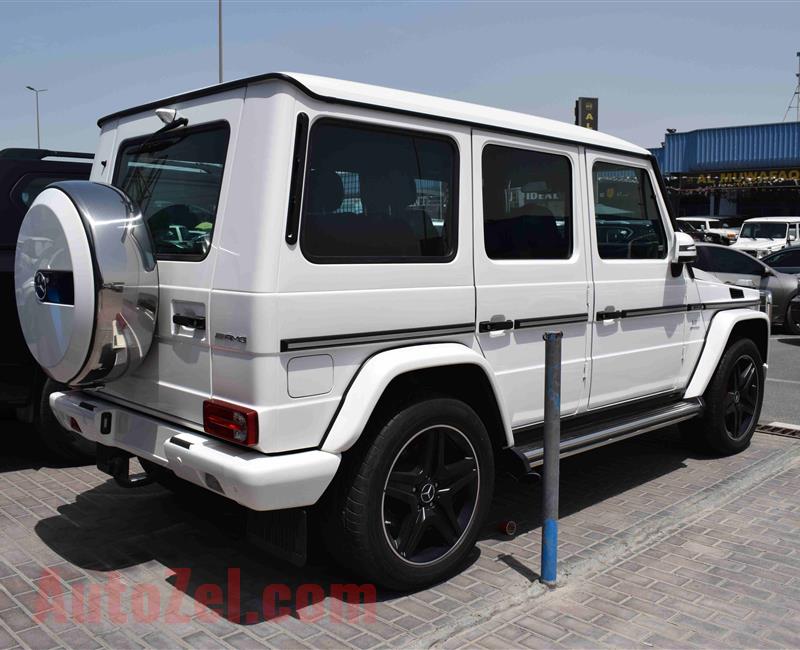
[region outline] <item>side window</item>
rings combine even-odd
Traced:
[[[571,256],[573,247],[573,226],[570,160],[565,156],[494,145],[485,146],[482,156],[483,182],[484,242],[486,253],[492,259],[566,259]]]
[[[719,247],[707,246],[698,246],[698,261],[693,265],[702,270],[710,272],[751,275],[762,275],[762,265],[747,254]]]
[[[155,242],[156,252],[159,256],[185,260],[202,260],[208,251],[214,229],[230,132],[228,123],[215,123],[210,125],[167,132],[161,135],[127,140],[120,146],[113,184],[123,190],[139,207]]]
[[[362,263],[443,262],[453,258],[456,250],[456,151],[450,139],[424,134],[324,120],[312,127],[302,207],[300,239],[301,250],[308,259],[317,263]]]
[[[796,267],[800,266],[800,250],[784,250],[771,257],[770,265],[775,268],[792,267]]]
[[[598,162],[593,165],[593,185],[598,252],[602,259],[665,259],[667,251],[667,240],[654,192],[648,173],[643,169],[612,163]]]

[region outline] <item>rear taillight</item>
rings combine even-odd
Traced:
[[[258,443],[258,415],[255,410],[218,400],[206,400],[203,404],[203,419],[205,433],[242,445],[253,446]]]

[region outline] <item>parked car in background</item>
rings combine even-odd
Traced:
[[[742,287],[753,288],[772,293],[772,324],[785,327],[791,334],[800,334],[800,312],[798,312],[798,295],[800,287],[800,278],[794,275],[781,272],[747,254],[732,248],[711,244],[697,243],[697,259],[693,266],[709,273],[726,283]]]
[[[800,274],[800,246],[792,246],[762,258],[763,262],[774,269],[783,273],[794,274]]]
[[[75,460],[85,458],[92,452],[93,446],[80,436],[61,427],[50,409],[49,394],[62,387],[46,377],[29,352],[16,315],[14,279],[15,250],[20,226],[27,210],[41,191],[55,181],[88,179],[90,173],[92,154],[34,149],[0,149],[0,308],[6,315],[7,326],[0,355],[0,407],[15,409],[19,417],[34,424],[46,448],[57,455]]]
[[[749,219],[743,224],[737,240],[732,246],[738,250],[743,251],[757,258],[763,258],[770,254],[792,245],[797,242],[800,229],[800,216],[790,216],[788,217],[764,217]]]
[[[726,245],[735,241],[739,232],[739,228],[727,222],[723,222],[719,218],[708,216],[693,216],[689,217],[679,217],[678,221],[689,223],[703,232],[711,236],[712,243],[716,243]]]
[[[691,223],[686,221],[678,220],[676,224],[678,230],[691,236],[694,241],[699,242],[703,242],[720,243],[718,234],[707,233],[697,228]]]

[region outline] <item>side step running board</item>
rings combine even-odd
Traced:
[[[590,425],[571,431],[562,431],[561,449],[561,457],[567,456],[675,424],[702,414],[704,407],[701,397],[682,401],[630,417],[610,422],[604,422],[594,427]],[[511,447],[512,451],[521,459],[526,466],[532,468],[542,464],[544,451],[542,443],[538,441],[527,445]]]

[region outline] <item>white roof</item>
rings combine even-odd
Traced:
[[[800,216],[769,216],[765,217],[760,217],[747,219],[744,223],[755,222],[777,222],[792,223],[796,223],[800,222]]]
[[[426,114],[431,116],[572,141],[583,144],[615,149],[640,155],[651,155],[648,150],[619,138],[589,129],[558,121],[517,112],[428,95],[361,83],[305,74],[287,72],[282,74],[295,80],[313,93],[326,97],[374,105],[399,110]]]

